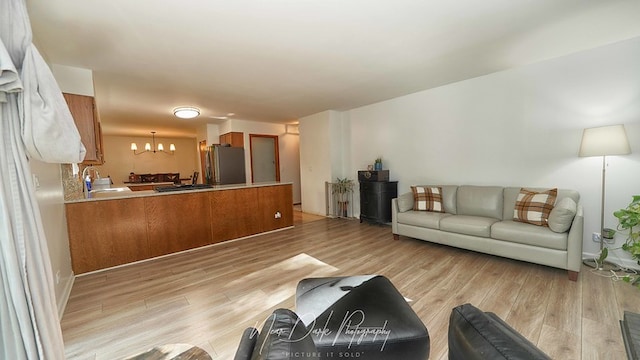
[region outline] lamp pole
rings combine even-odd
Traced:
[[[602,174],[602,182],[601,180],[602,185],[601,194],[601,211],[600,216],[601,214],[600,225],[600,249],[602,252],[602,250],[604,246],[604,238],[603,240],[604,232],[604,224],[605,190],[605,184],[606,162],[606,155],[603,155]]]

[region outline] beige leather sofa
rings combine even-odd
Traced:
[[[480,252],[568,270],[569,279],[576,281],[582,262],[583,224],[583,211],[579,201],[580,196],[577,191],[559,189],[555,204],[559,208],[558,203],[567,196],[574,201],[566,200],[562,203],[574,203],[575,215],[564,219],[569,229],[563,232],[555,232],[550,227],[533,225],[512,220],[517,197],[521,187],[471,186],[446,185],[442,187],[442,203],[445,213],[413,210],[414,201],[412,192],[405,193],[392,200],[392,231],[396,240],[400,235]],[[559,226],[551,226],[557,231]],[[551,224],[552,217],[548,219]]]

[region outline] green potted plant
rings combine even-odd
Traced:
[[[374,170],[379,171],[383,170],[382,169],[382,159],[383,158],[379,157],[375,159],[374,166]]]
[[[631,254],[632,258],[640,265],[640,195],[634,195],[630,204],[626,208],[615,211],[613,214],[618,220],[618,230],[624,231],[628,231],[628,236],[625,242],[622,246],[623,250]],[[626,275],[622,280],[632,283],[640,288],[640,276]]]
[[[336,182],[332,184],[332,189],[333,193],[337,196],[338,212],[341,217],[348,217],[349,194],[354,191],[354,181],[345,177],[344,179],[338,178]]]

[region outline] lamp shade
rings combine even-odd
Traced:
[[[131,143],[131,145],[130,149],[134,151],[138,150],[137,149],[137,144],[135,143]]]
[[[584,129],[579,154],[580,157],[619,155],[631,154],[630,146],[625,131],[624,125],[613,125],[611,126],[597,127]]]

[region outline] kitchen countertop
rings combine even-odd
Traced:
[[[261,183],[248,183],[225,185],[215,185],[211,188],[164,192],[158,192],[154,190],[132,191],[127,188],[111,188],[114,189],[123,189],[121,190],[110,190],[92,193],[91,197],[69,200],[65,201],[66,204],[75,203],[120,199],[156,196],[174,195],[179,194],[225,190],[259,187],[285,185],[293,184],[290,182],[263,182]]]

